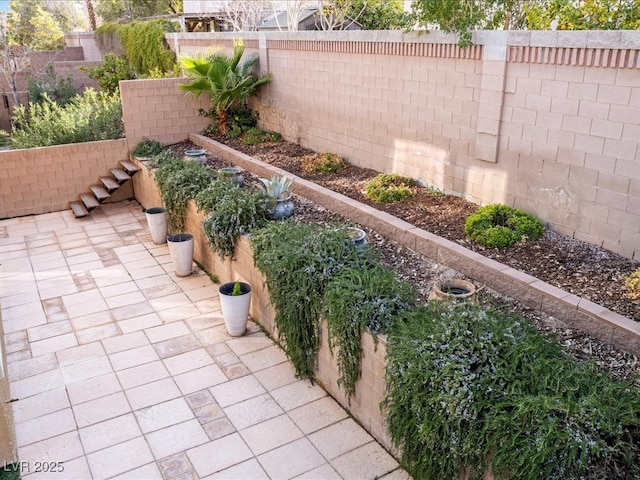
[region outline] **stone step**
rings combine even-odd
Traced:
[[[131,176],[135,175],[139,170],[139,169],[133,162],[126,160],[122,161],[120,161],[120,165],[121,165],[125,172]]]
[[[117,190],[120,186],[120,184],[119,183],[115,181],[113,177],[103,176],[99,178],[108,193],[112,193]]]
[[[117,168],[112,168],[114,169],[110,169],[110,172],[119,184],[121,185],[131,178],[124,170]]]
[[[73,212],[76,218],[80,218],[84,217],[89,214],[89,212],[81,202],[77,201],[70,201],[69,205]]]
[[[80,199],[86,208],[89,212],[93,210],[95,207],[99,206],[99,202],[97,200],[92,194],[88,192],[84,192],[79,195]]]
[[[102,187],[103,186],[95,185],[91,185],[90,188],[93,194],[98,201],[100,203],[104,202],[106,199],[110,197],[110,195],[107,190]]]

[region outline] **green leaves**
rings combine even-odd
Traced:
[[[511,246],[522,241],[539,239],[546,229],[540,220],[520,209],[516,209],[502,204],[493,204],[479,208],[475,213],[468,216],[465,222],[465,234],[476,243],[490,247],[502,248]]]
[[[412,179],[394,174],[378,174],[375,178],[368,182],[364,189],[367,197],[372,200],[383,203],[389,203],[406,199],[414,195],[414,187],[418,184]]]

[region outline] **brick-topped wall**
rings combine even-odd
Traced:
[[[553,229],[633,258],[640,257],[640,32],[526,32],[477,32],[474,47],[460,50],[454,37],[438,32],[419,35],[391,32],[243,32],[245,44],[258,47],[261,70],[273,72],[274,79],[252,105],[259,111],[261,127],[278,131],[286,138],[316,150],[336,152],[356,165],[408,175],[481,204],[500,202],[520,207],[541,217]],[[190,53],[215,45],[229,49],[236,34],[231,33],[167,34],[169,42],[179,53]]]

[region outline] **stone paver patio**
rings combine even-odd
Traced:
[[[175,276],[166,245],[152,244],[140,204],[132,202],[104,205],[85,219],[75,219],[70,211],[0,221],[0,299],[19,458],[23,465],[23,478],[86,479],[126,478],[131,479],[333,479],[409,478],[396,461],[331,398],[319,387],[295,378],[294,371],[283,352],[252,323],[245,337],[228,337],[220,313],[216,287],[205,273],[198,270],[185,279]],[[42,461],[62,462],[62,473],[28,473]]]

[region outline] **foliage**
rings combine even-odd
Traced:
[[[151,157],[160,153],[164,150],[163,146],[160,142],[144,137],[134,148],[131,153],[133,156],[140,157]]]
[[[527,24],[530,30],[544,30],[549,29],[552,22],[557,19],[557,30],[613,30],[640,29],[640,1],[634,0],[545,0],[532,3],[525,8]]]
[[[168,149],[164,149],[156,154],[152,155],[146,165],[148,169],[158,168],[162,165],[173,162],[182,160],[179,156],[172,151]]]
[[[403,0],[352,0],[349,10],[349,17],[357,20],[364,30],[387,30],[400,27],[402,25],[403,7]]]
[[[578,363],[563,356],[559,344],[538,334],[534,327],[518,319],[487,311],[466,303],[433,302],[406,315],[406,322],[393,329],[388,339],[386,380],[387,394],[384,402],[391,438],[402,453],[402,462],[413,478],[458,478],[461,471],[468,471],[470,479],[480,479],[489,460],[496,478],[516,478],[521,480],[603,478],[620,478],[613,472],[626,470],[633,479],[639,474],[640,450],[637,440],[640,430],[640,390],[630,382],[619,382],[599,372],[594,363]]]
[[[245,106],[238,106],[240,107],[230,108],[227,113],[228,130],[224,136],[228,138],[239,138],[243,133],[256,127],[257,123],[257,113]],[[215,109],[213,108],[208,110],[200,109],[198,114],[212,119],[212,121],[201,133],[204,135],[215,138],[221,135],[219,131],[219,117]]]
[[[308,225],[288,221],[268,223],[265,228],[253,232],[250,239],[253,249],[255,265],[265,275],[271,303],[275,311],[275,321],[280,341],[293,364],[299,377],[312,379],[315,362],[319,346],[319,327],[325,289],[330,280],[343,268],[360,262],[358,253],[350,239],[339,229]]]
[[[318,153],[313,153],[315,154],[305,155],[301,160],[301,167],[304,172],[309,173],[334,173],[344,169],[347,165],[343,158],[333,153],[326,153],[322,154]]]
[[[256,190],[252,191],[236,187],[230,183],[222,180],[215,183],[224,184],[232,187],[223,189],[226,193],[219,198],[217,202],[209,204],[210,209],[210,215],[203,223],[203,229],[209,240],[213,250],[219,254],[223,260],[226,256],[233,258],[237,240],[240,236],[263,226],[267,221],[270,215],[270,208],[262,192]]]
[[[16,462],[11,464],[4,464],[0,471],[0,480],[20,480],[20,467]]]
[[[95,11],[105,22],[130,21],[133,19],[161,15],[183,13],[183,4],[182,0],[97,0]]]
[[[465,234],[473,241],[484,246],[501,248],[510,246],[525,240],[538,240],[544,232],[545,228],[540,220],[522,210],[500,204],[493,204],[480,208],[474,213],[468,216],[465,222]]]
[[[11,140],[14,148],[27,148],[121,138],[123,136],[122,111],[119,96],[111,96],[88,88],[84,93],[73,98],[67,105],[63,107],[47,98],[41,103],[30,103],[28,107],[22,106],[17,107],[14,112],[14,127]]]
[[[99,86],[100,90],[109,94],[114,94],[119,92],[119,81],[135,79],[135,75],[129,66],[128,62],[123,58],[119,57],[109,52],[104,58],[101,66],[80,67],[80,70],[87,72],[89,77],[97,81]]]
[[[36,103],[41,103],[45,101],[45,94],[50,100],[55,101],[58,105],[63,106],[67,105],[78,93],[71,76],[67,76],[67,78],[58,77],[55,72],[53,65],[49,65],[46,70],[46,76],[41,81],[33,77],[29,77],[27,81],[27,86],[30,100]]]
[[[366,328],[377,339],[377,334],[387,332],[399,313],[410,310],[415,304],[415,295],[410,285],[397,279],[393,271],[383,266],[376,260],[371,258],[356,266],[344,268],[328,283],[325,293],[324,317],[327,321],[330,347],[333,353],[337,345],[338,366],[340,375],[338,382],[349,397],[355,393],[355,384],[361,373],[360,367],[362,354],[361,337]]]
[[[387,203],[404,200],[413,196],[415,188],[417,184],[413,179],[394,174],[380,174],[365,185],[365,193],[368,198],[375,201],[383,203]]]
[[[34,31],[29,47],[35,50],[56,50],[64,48],[64,33],[62,29],[50,13],[41,8],[38,8],[35,15],[30,19],[30,23]]]
[[[175,159],[167,159],[159,165],[155,173],[155,180],[159,188],[166,211],[169,230],[174,233],[184,232],[185,218],[188,200],[193,198],[215,180],[216,175],[214,171],[204,165],[194,162],[186,162],[176,157]]]
[[[264,178],[260,178],[260,181],[265,185],[265,191],[267,196],[274,201],[279,199],[284,198],[284,194],[288,192],[293,180],[283,176],[279,177],[274,174],[270,180]]]
[[[140,75],[144,75],[156,69],[165,72],[174,70],[175,60],[175,54],[169,49],[164,37],[166,32],[175,32],[181,30],[177,23],[164,20],[152,20],[142,22],[134,21],[119,28],[118,34],[124,48],[125,56],[133,70]]]
[[[629,297],[634,300],[640,300],[640,269],[636,270],[636,271],[625,277],[624,282],[627,289]]]
[[[194,198],[198,210],[210,214],[218,203],[227,195],[233,190],[238,188],[235,184],[225,181],[215,181],[211,183],[204,189],[196,194]]]
[[[57,7],[59,2],[46,2],[42,0],[11,0],[10,5],[10,10],[7,23],[7,29],[11,43],[36,50],[56,50],[64,47],[64,39],[63,22],[65,27],[70,27],[71,23],[59,15],[53,15],[58,11]]]
[[[120,28],[120,24],[111,22],[104,22],[95,32],[95,40],[99,50],[103,55],[110,54],[110,53],[120,57],[124,56],[124,50],[118,34]]]
[[[246,146],[251,146],[256,145],[267,142],[276,142],[281,140],[281,135],[277,132],[265,131],[258,128],[248,128],[244,133],[242,140],[242,144]]]
[[[238,296],[242,295],[242,290],[241,285],[239,281],[236,281],[234,284],[233,289],[231,293],[231,296]]]
[[[197,54],[191,57],[186,56],[181,58],[180,64],[186,75],[194,80],[189,83],[180,85],[181,89],[188,94],[198,96],[203,93],[207,94],[210,98],[218,120],[218,134],[225,136],[229,127],[228,117],[230,109],[246,106],[247,99],[261,86],[269,82],[272,78],[271,74],[257,75],[251,72],[258,59],[256,54],[241,64],[240,60],[244,52],[244,45],[240,42],[236,42],[231,57],[221,53],[215,53],[207,55]]]

